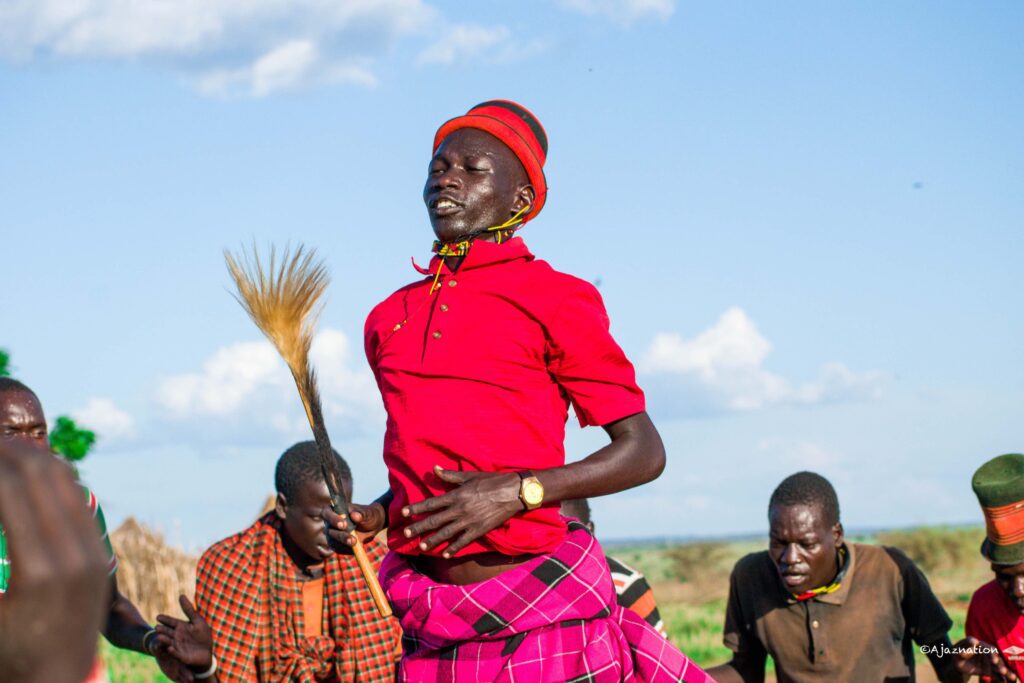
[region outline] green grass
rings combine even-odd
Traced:
[[[116,649],[101,637],[100,654],[108,668],[111,683],[170,683],[170,679],[163,675],[152,658],[133,651]]]

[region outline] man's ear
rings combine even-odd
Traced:
[[[275,513],[278,518],[283,521],[286,517],[288,504],[286,497],[282,493],[278,493],[275,502]]]
[[[512,205],[513,213],[519,212],[533,205],[536,198],[536,194],[532,185],[527,184],[519,188],[516,194],[516,198]]]
[[[592,536],[595,535],[595,526],[593,522],[586,522],[586,526]]]
[[[837,548],[842,546],[844,542],[844,531],[843,527],[841,523],[837,523],[833,528],[832,532],[834,536],[835,541],[835,545]]]

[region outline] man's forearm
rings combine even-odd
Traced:
[[[544,487],[546,501],[557,501],[613,494],[651,481],[660,475],[665,466],[665,451],[661,438],[646,412],[622,419],[605,427],[613,441],[580,461],[563,466],[534,472]]]
[[[154,628],[146,622],[132,603],[118,592],[111,606],[106,624],[103,633],[106,639],[114,646],[123,649],[127,649],[146,654],[151,654],[145,647],[145,636]]]

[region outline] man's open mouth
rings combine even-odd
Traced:
[[[462,210],[463,206],[459,203],[447,197],[440,197],[430,202],[430,209],[433,214],[437,216],[449,216]]]
[[[785,584],[790,587],[797,586],[805,582],[808,578],[806,574],[784,573],[781,576]]]

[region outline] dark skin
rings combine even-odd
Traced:
[[[972,636],[959,642],[956,646],[963,651],[956,654],[954,658],[955,665],[963,680],[975,675],[988,677],[995,681],[1017,681],[1018,677],[1004,660],[996,647]],[[992,563],[991,567],[999,584],[1010,601],[1024,614],[1024,563],[1009,565],[1001,565]]]
[[[133,603],[118,591],[116,573],[108,578],[110,602],[102,632],[108,641],[118,648],[129,649],[154,656],[166,674],[177,674],[178,664],[157,646],[154,638],[150,636],[148,650],[143,643],[144,637],[152,628],[143,618]],[[12,390],[0,393],[0,436],[5,442],[22,444],[42,453],[49,453],[48,431],[44,412],[38,399],[34,393],[21,390]]]
[[[0,519],[8,539],[13,571],[8,591],[0,602],[0,680],[10,683],[80,683],[90,671],[96,655],[97,635],[108,608],[107,559],[96,528],[69,466],[21,439],[0,438]]]
[[[420,537],[420,547],[426,551],[446,543],[443,556],[417,556],[418,568],[437,581],[462,585],[491,578],[529,560],[531,556],[512,557],[494,552],[454,558],[455,553],[525,509],[519,497],[521,479],[517,473],[453,471],[436,467],[434,473],[452,489],[446,493],[408,506],[400,512],[404,517],[428,515],[404,530],[408,537]],[[460,129],[446,137],[431,160],[423,195],[434,234],[442,241],[453,241],[476,231],[502,224],[533,203],[536,192],[527,180],[525,170],[510,149],[490,134],[474,129]],[[647,414],[642,412],[603,426],[611,442],[577,463],[533,472],[544,486],[546,502],[611,494],[652,481],[664,470],[665,452],[661,438]],[[387,527],[387,509],[392,495],[388,492],[369,505],[351,505],[350,515],[355,531],[372,535]],[[352,544],[351,531],[346,518],[324,510],[333,541]],[[458,258],[447,258],[449,269],[457,270]],[[478,239],[496,240],[496,233],[482,233]]]
[[[781,584],[786,592],[797,594],[830,584],[840,571],[838,551],[845,543],[842,524],[829,518],[821,505],[775,506],[769,510],[769,554],[776,568]],[[750,662],[735,656],[730,662],[709,669],[707,673],[720,683],[734,683],[764,680],[764,660]],[[939,654],[947,652],[953,647],[947,636],[927,646],[936,646],[936,653],[929,653],[928,657],[939,679],[945,683],[964,680],[952,657]]]
[[[282,543],[294,565],[296,577],[302,582],[323,576],[323,563],[335,553],[328,541],[322,511],[330,506],[331,500],[327,486],[322,480],[308,480],[301,483],[291,502],[282,492],[277,495],[275,513],[282,522]],[[212,632],[209,625],[186,596],[180,596],[179,601],[188,622],[165,615],[158,615],[157,638],[161,646],[189,669],[190,674],[208,670],[212,664],[213,642]],[[346,498],[351,498],[352,485],[350,480],[344,480]],[[186,683],[191,682],[191,677],[183,677],[176,680]],[[219,678],[215,675],[204,680],[216,683]]]
[[[996,579],[1006,595],[1015,606],[1024,614],[1024,563],[1020,563],[1012,565],[1001,565],[992,563],[991,568],[995,574]]]

